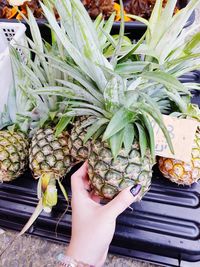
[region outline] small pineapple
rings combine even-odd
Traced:
[[[59,132],[59,123],[60,121],[62,126],[62,115],[67,107],[63,104],[64,98],[61,96],[55,96],[39,95],[35,92],[38,90],[45,90],[45,86],[56,86],[59,79],[64,76],[62,71],[55,69],[52,63],[52,58],[57,57],[60,51],[63,49],[61,44],[54,39],[52,41],[52,45],[43,42],[38,25],[30,9],[27,9],[30,27],[33,39],[30,45],[35,52],[34,60],[29,54],[27,64],[20,63],[19,69],[23,72],[24,78],[28,80],[28,83],[23,86],[24,93],[25,93],[33,104],[33,108],[31,114],[30,131],[29,135],[31,139],[29,153],[29,166],[35,179],[38,179],[38,197],[42,202],[44,211],[50,212],[53,206],[55,206],[57,202],[57,182],[66,199],[68,200],[66,192],[60,181],[71,168],[72,158],[68,146],[68,141],[69,135],[67,130]],[[64,51],[59,57],[67,59]],[[58,123],[58,127],[54,126]]]
[[[200,127],[198,127],[195,136],[192,149],[191,156],[191,160],[190,162],[186,162],[179,160],[168,158],[159,157],[158,162],[159,169],[162,173],[165,178],[167,178],[173,182],[183,185],[191,185],[196,182],[200,179]],[[184,115],[183,113],[181,117],[191,118],[200,121],[200,111],[197,105],[189,104],[187,110]]]
[[[31,171],[32,169],[33,174],[36,179],[42,176],[43,173],[54,173],[54,178],[62,178],[66,174],[72,161],[69,153],[68,142],[68,131],[63,131],[59,136],[55,137],[55,130],[52,128],[47,128],[45,129],[38,129],[34,135],[33,134],[32,140],[30,145],[29,158],[29,164]]]
[[[59,181],[70,169],[72,161],[68,146],[68,132],[64,131],[56,137],[55,134],[55,129],[47,127],[47,128],[38,129],[33,136],[30,144],[29,157],[29,166],[32,171],[33,175],[35,179],[41,179],[41,196],[39,196],[43,198],[43,207],[46,212],[51,212],[51,207],[57,205],[57,196],[56,181]]]
[[[0,113],[0,182],[10,182],[19,177],[24,173],[28,166],[29,136],[28,138],[30,120],[29,116],[25,116],[31,111],[31,107],[30,102],[26,96],[23,93],[20,86],[26,82],[19,67],[22,62],[18,63],[21,59],[16,60],[16,56],[18,57],[17,51],[13,47],[10,50],[12,62],[13,80],[12,86],[9,89],[8,100],[3,112]]]
[[[197,0],[190,1],[186,7],[179,12],[174,12],[176,1],[171,0],[165,1],[159,0],[155,2],[155,7],[150,18],[144,44],[137,49],[134,53],[140,55],[141,51],[145,50],[146,56],[142,58],[142,63],[153,64],[158,61],[158,66],[154,65],[155,70],[158,69],[159,71],[156,75],[143,72],[141,75],[145,78],[149,78],[156,83],[162,76],[163,72],[168,75],[167,82],[156,94],[152,95],[152,99],[162,99],[168,108],[167,109],[160,108],[161,112],[169,115],[173,112],[182,114],[186,114],[189,118],[193,117],[194,108],[192,108],[192,113],[187,110],[190,105],[191,99],[189,90],[194,89],[199,89],[199,85],[195,83],[187,83],[178,85],[171,90],[171,81],[178,77],[193,70],[199,69],[199,43],[194,41],[199,39],[199,32],[189,35],[187,31],[184,28],[185,24],[196,7],[200,2]],[[192,151],[192,158],[190,163],[186,163],[178,160],[167,158],[159,158],[159,168],[165,177],[176,183],[181,184],[190,185],[195,182],[200,178],[199,169],[199,129],[196,134]],[[191,27],[190,32],[195,31],[196,24],[192,24]],[[200,115],[196,114],[195,119],[200,120]],[[131,74],[125,69],[126,76]],[[165,8],[161,8],[163,4]],[[121,73],[123,73],[123,69],[121,69]]]

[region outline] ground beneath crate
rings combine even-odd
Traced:
[[[43,239],[33,237],[29,235],[25,235],[16,240],[16,241],[9,250],[5,252],[0,260],[0,267],[56,267],[56,258],[58,254],[64,252],[66,246],[61,244],[56,243],[47,241]],[[116,267],[153,267],[156,266],[148,263],[144,263],[130,259],[116,256],[109,254],[109,255],[106,261],[105,266]],[[5,231],[0,228],[0,252],[10,241],[15,236],[16,232],[10,231]]]

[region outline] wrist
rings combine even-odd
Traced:
[[[59,266],[58,264],[57,267],[95,267],[95,266],[87,264],[84,263],[76,260],[68,256],[61,253],[62,254],[59,254],[57,259],[58,261]]]
[[[99,257],[90,251],[90,249],[87,249],[87,241],[85,242],[85,246],[79,246],[79,243],[73,241],[72,240],[66,250],[66,256],[70,257],[74,259],[79,262],[83,262],[86,264],[88,264],[97,267],[101,267],[103,264],[105,260],[105,257]]]

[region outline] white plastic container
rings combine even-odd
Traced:
[[[25,44],[25,41],[24,36],[26,28],[23,24],[19,23],[8,23],[0,22],[0,112],[2,112],[7,101],[9,89],[12,85],[13,80],[12,75],[12,71],[9,51],[10,45],[14,47],[18,50],[22,57],[23,59],[25,56],[22,50],[22,46],[26,45]]]

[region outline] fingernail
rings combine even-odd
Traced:
[[[136,196],[141,190],[142,186],[139,184],[134,186],[130,189],[131,194],[134,196]]]

